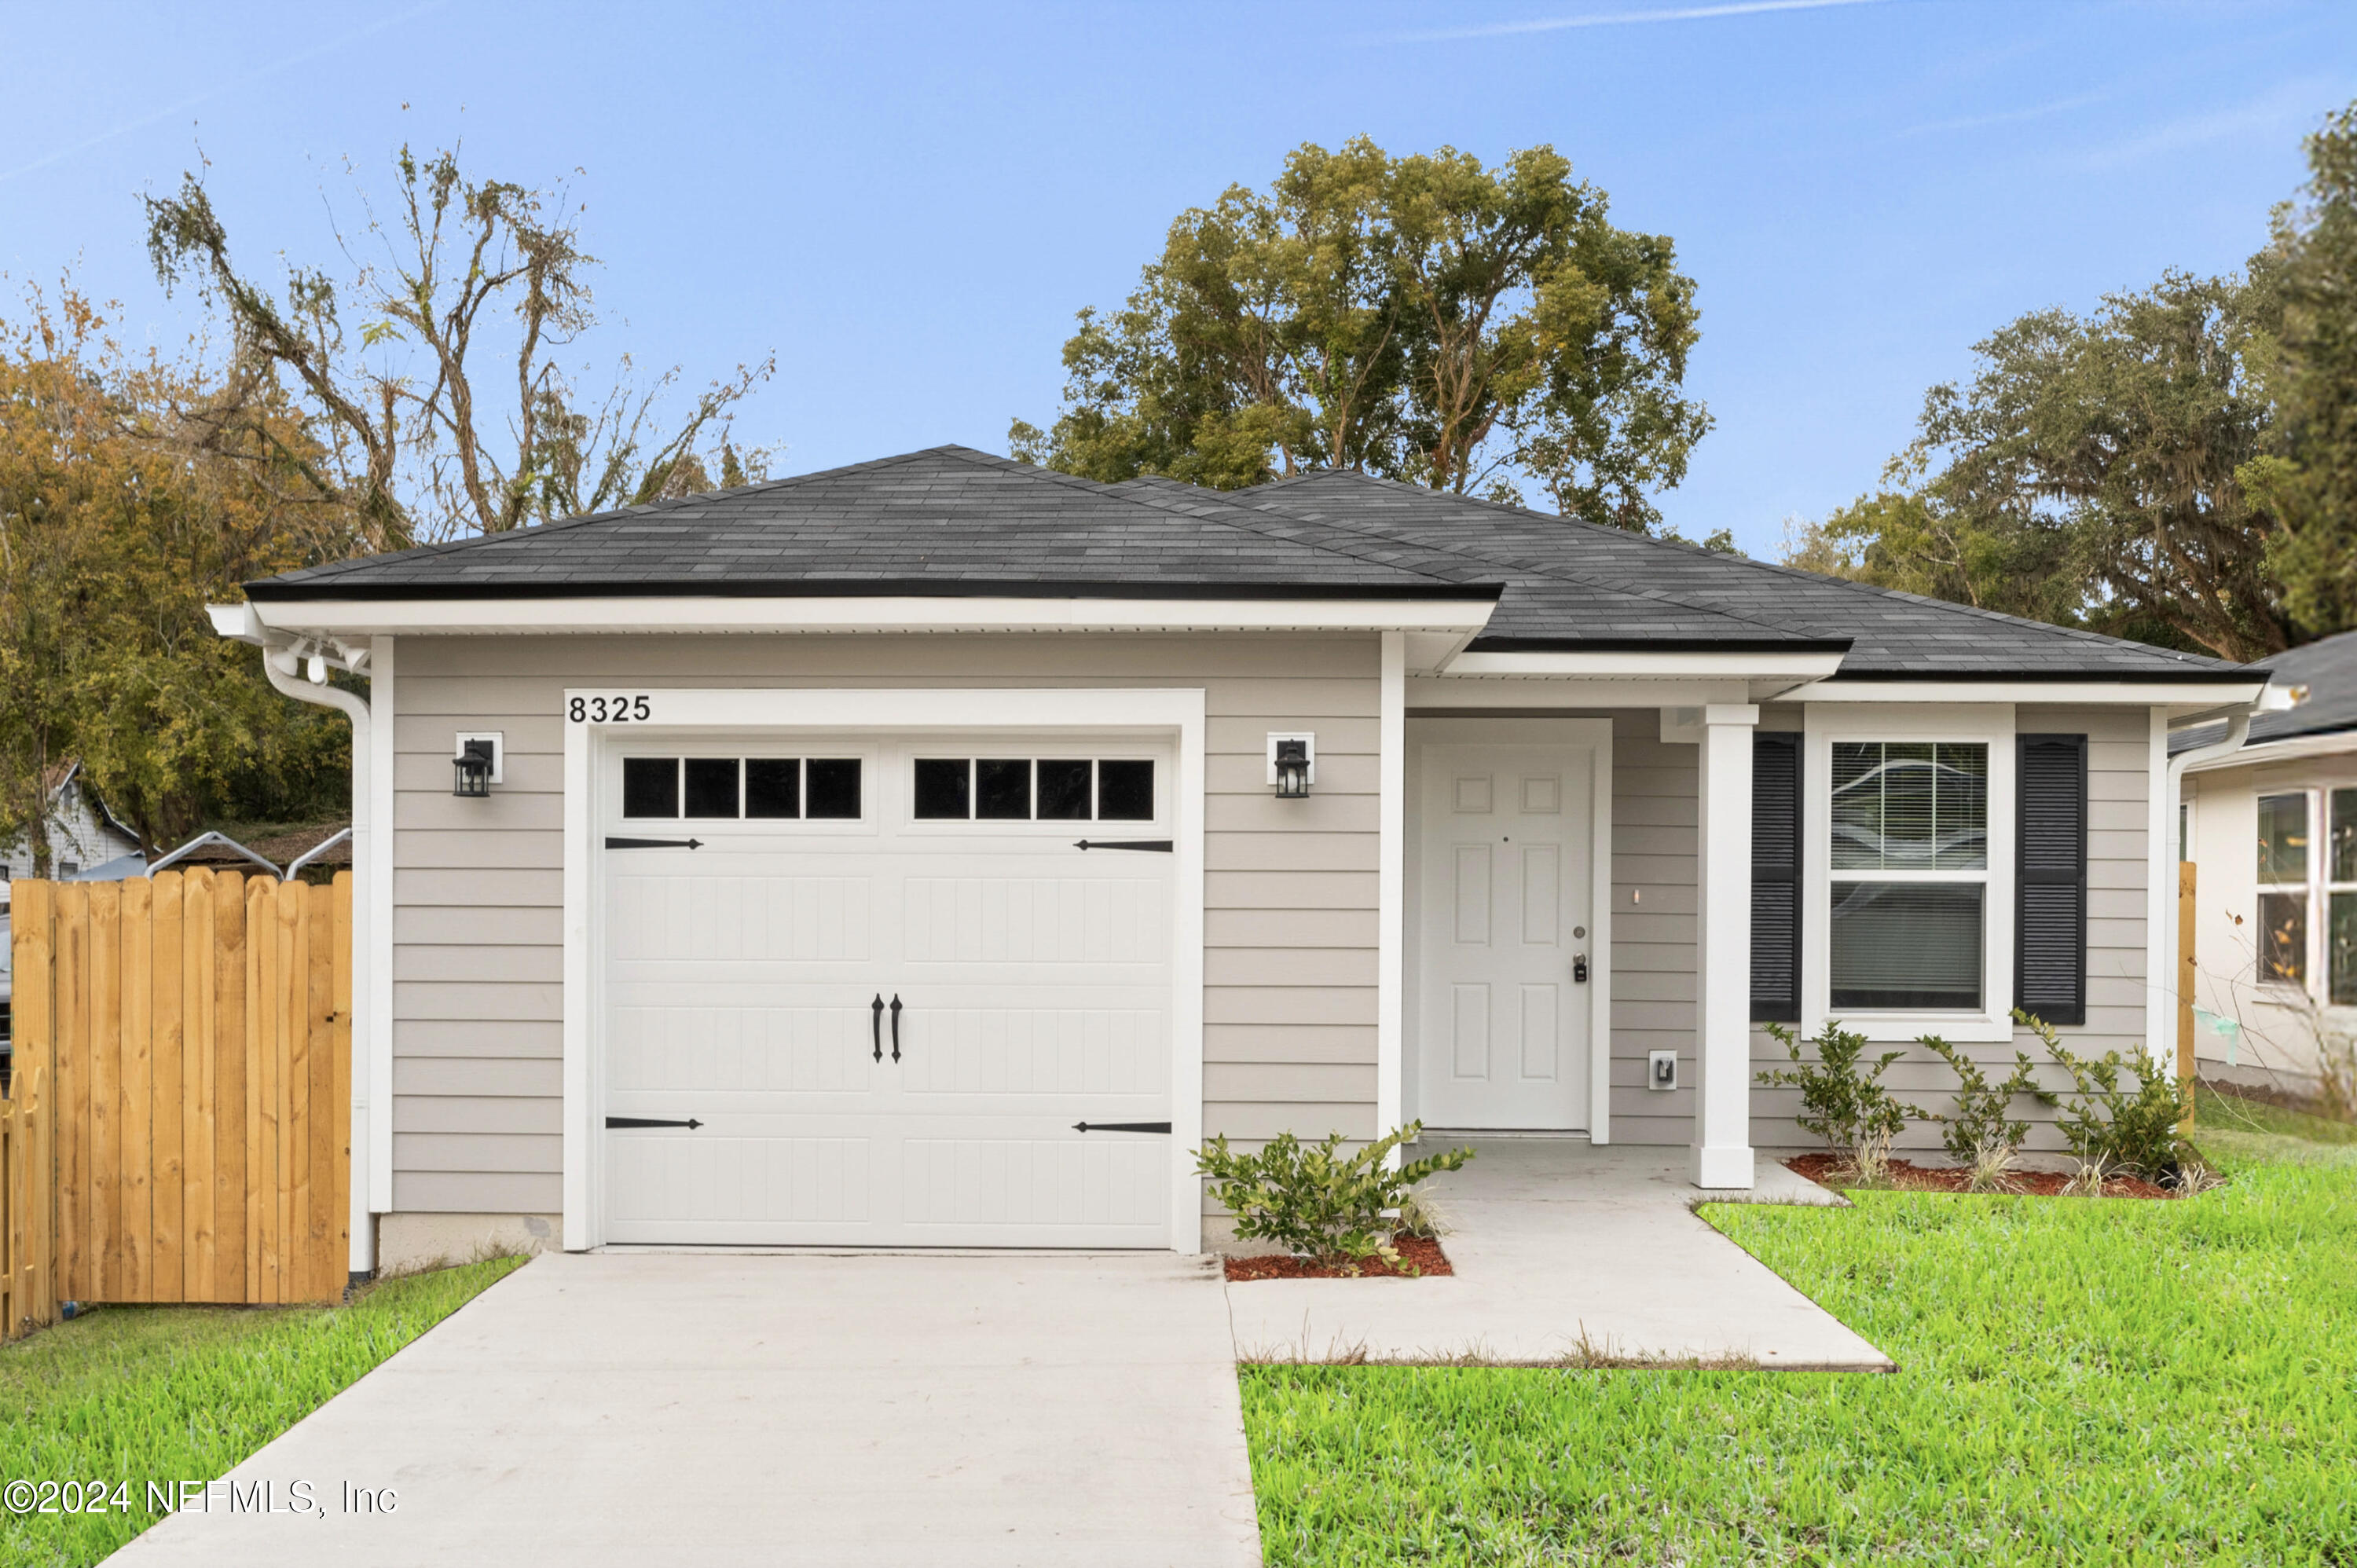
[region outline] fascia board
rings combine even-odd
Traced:
[[[1448,662],[1442,673],[1446,679],[1541,679],[1572,677],[1597,679],[1643,680],[1668,678],[1816,682],[1836,674],[1845,656],[1839,652],[1723,652],[1664,650],[1531,652],[1465,651]]]
[[[2018,704],[2064,705],[2109,704],[2141,706],[2185,704],[2204,709],[2255,701],[2265,684],[2261,680],[2244,684],[2142,680],[2014,681],[1997,679],[1986,682],[1951,681],[1824,681],[1785,693],[1779,701],[1833,703],[2005,703]]]
[[[263,628],[318,636],[349,637],[397,634],[771,633],[891,633],[1273,630],[1397,630],[1472,635],[1496,608],[1494,600],[1042,599],[1010,597],[622,597],[360,600],[265,600],[248,606]]]

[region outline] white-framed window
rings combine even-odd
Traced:
[[[1803,1025],[1811,1031],[1829,1016],[1878,1039],[1907,1040],[1930,1032],[1964,1041],[2009,1038],[2013,985],[2016,776],[2013,712],[2008,705],[1958,706],[1931,714],[1813,703],[1809,708],[1803,935]]]
[[[2264,792],[2257,800],[2255,856],[2259,928],[2255,953],[2260,982],[2304,990],[2321,1004],[2357,1007],[2357,787],[2329,786]]]
[[[2310,960],[2311,885],[2317,857],[2312,854],[2313,792],[2305,789],[2260,795],[2257,803],[2256,868],[2258,915],[2257,967],[2261,981],[2307,988],[2312,968]]]

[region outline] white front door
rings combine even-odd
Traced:
[[[1584,969],[1590,969],[1591,759],[1583,746],[1468,744],[1427,746],[1422,779],[1419,1116],[1431,1126],[1460,1129],[1587,1130],[1590,1108],[1589,1010]]]
[[[607,758],[603,811],[605,1237],[608,1241],[874,1245],[1166,1246],[1171,1165],[1169,1122],[1173,856],[1157,848],[1078,848],[1078,842],[1168,844],[1168,754],[1152,743],[927,736],[877,740],[745,736],[630,742]],[[944,787],[963,768],[963,796]]]

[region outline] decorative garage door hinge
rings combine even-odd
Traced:
[[[604,1118],[604,1126],[608,1129],[624,1128],[661,1128],[682,1127],[692,1129],[699,1128],[704,1124],[697,1119],[673,1120],[613,1116]]]
[[[607,849],[678,848],[696,849],[702,846],[703,841],[693,838],[682,840],[609,836],[603,841]]]
[[[1174,840],[1077,841],[1075,847],[1084,851],[1094,849],[1166,853],[1173,853]]]
[[[1075,1130],[1084,1133],[1091,1132],[1119,1132],[1168,1133],[1172,1132],[1172,1123],[1168,1122],[1105,1122],[1091,1123],[1084,1121],[1074,1124]]]

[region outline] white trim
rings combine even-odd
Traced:
[[[1667,650],[1649,650],[1512,652],[1506,651],[1469,651],[1458,654],[1442,667],[1445,679],[1565,677],[1658,679],[1663,678],[1820,681],[1835,674],[1844,660],[1842,653],[1824,651],[1758,652],[1714,652]]]
[[[1754,693],[1754,683],[1741,679],[1636,680],[1575,677],[1486,678],[1471,680],[1411,674],[1406,697],[1411,711],[1469,711],[1587,710],[1656,707],[1770,700],[1782,686],[1770,682],[1767,693]]]
[[[1697,759],[1697,976],[1695,1107],[1690,1133],[1690,1181],[1698,1188],[1748,1190],[1755,1187],[1755,1155],[1749,1140],[1750,1070],[1750,950],[1753,741],[1760,715],[1756,704],[1710,704],[1697,715],[1699,752]]]
[[[370,656],[372,756],[382,759],[369,781],[371,831],[366,843],[355,844],[355,857],[366,856],[371,871],[365,892],[368,902],[367,1015],[371,1019],[367,1070],[366,1196],[370,1214],[390,1213],[393,1204],[394,963],[396,728],[398,695],[395,639],[373,638]],[[357,1087],[363,1076],[356,1064],[352,1079]]]
[[[2087,705],[2092,704],[2147,705],[2159,703],[2206,710],[2254,701],[2266,684],[2262,679],[2244,685],[2158,681],[2009,682],[1832,680],[1792,690],[1781,700],[1819,704],[1848,703]]]
[[[1405,638],[1401,632],[1382,633],[1379,715],[1378,978],[1376,1134],[1381,1135],[1402,1124],[1404,1095],[1404,969],[1405,911]],[[1272,777],[1275,739],[1272,737],[1270,748]]]
[[[1612,945],[1612,822],[1614,813],[1613,721],[1609,718],[1543,718],[1539,719],[1416,718],[1405,757],[1407,777],[1420,779],[1426,746],[1466,744],[1583,746],[1590,750],[1589,938],[1590,1143],[1610,1144]],[[1420,847],[1424,826],[1419,813],[1415,832],[1403,835],[1405,848]],[[1423,897],[1421,854],[1416,855],[1415,897]],[[1421,931],[1421,920],[1403,922],[1410,935]],[[1402,975],[1412,972],[1403,944]],[[1405,1032],[1403,1027],[1401,1080],[1405,1084]],[[1403,989],[1402,1019],[1409,1015]]]
[[[2174,1069],[2178,986],[2173,960],[2172,934],[2177,921],[2177,872],[2169,852],[2174,838],[2174,791],[2168,788],[2169,725],[2167,708],[2156,705],[2150,712],[2147,750],[2147,924],[2145,1034],[2148,1058]]]
[[[1987,854],[1985,876],[1945,880],[1980,880],[1986,887],[1984,915],[1984,1007],[1976,1014],[1915,1012],[1841,1015],[1842,1024],[1876,1042],[1905,1042],[1932,1033],[1960,1043],[2011,1040],[2016,839],[2016,715],[2011,704],[1960,704],[1898,715],[1812,703],[1805,712],[1802,1036],[1815,1035],[1830,1013],[1830,750],[1835,738],[1891,742],[1927,741],[1978,742],[1988,746]],[[1899,873],[1868,880],[1944,879],[1927,874]]]
[[[2208,760],[2191,764],[2183,771],[2197,774],[2230,768],[2255,767],[2341,755],[2357,756],[2357,731],[2341,731],[2314,736],[2288,737],[2282,740],[2244,745],[2241,749]]]
[[[1177,734],[1176,780],[1171,803],[1175,860],[1172,1026],[1171,1246],[1193,1253],[1201,1244],[1201,1187],[1192,1158],[1202,1139],[1203,968],[1206,700],[1202,688],[948,689],[640,688],[627,680],[565,691],[561,714],[569,714],[574,697],[647,696],[647,720],[565,722],[564,1244],[571,1251],[601,1244],[594,1112],[599,1102],[594,1001],[597,945],[592,899],[597,863],[593,767],[598,737],[673,729],[748,727],[888,731],[915,729],[1167,730]]]
[[[1470,635],[1484,626],[1496,606],[1492,599],[1155,599],[942,596],[755,597],[666,596],[494,599],[272,600],[251,603],[252,625],[283,632],[341,638],[393,631],[535,634],[723,632],[879,633],[1014,631],[1066,632],[1214,630],[1414,630]]]

